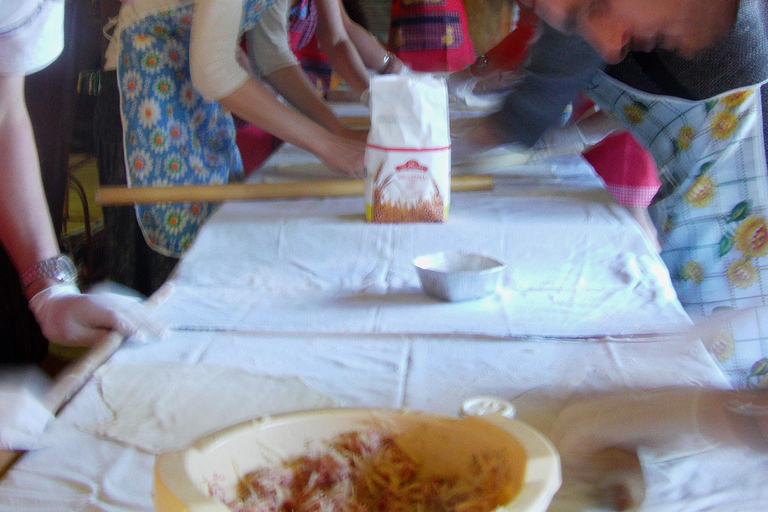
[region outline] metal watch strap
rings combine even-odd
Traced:
[[[76,277],[76,268],[71,260],[68,256],[62,254],[57,256],[41,261],[24,271],[20,276],[21,285],[24,290],[37,281],[44,278],[51,278],[63,282],[74,282]]]

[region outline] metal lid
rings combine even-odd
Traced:
[[[514,418],[516,411],[515,406],[509,401],[494,397],[488,396],[481,396],[467,399],[461,404],[460,413],[463,416],[480,416],[492,414],[499,414],[508,418]]]

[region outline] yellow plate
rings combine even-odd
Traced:
[[[536,430],[521,421],[497,415],[459,420],[453,417],[409,411],[385,409],[351,409],[342,408],[300,412],[261,418],[227,428],[201,439],[185,450],[163,454],[157,457],[155,465],[154,503],[158,512],[230,512],[226,504],[208,495],[208,484],[215,481],[229,497],[234,497],[238,479],[251,470],[295,457],[342,433],[381,424],[396,431],[410,433],[410,450],[425,451],[432,465],[463,467],[462,457],[472,453],[481,453],[488,449],[503,449],[517,464],[513,471],[514,496],[508,503],[495,509],[500,512],[506,510],[518,512],[544,512],[561,483],[559,457],[551,442]],[[412,432],[424,432],[429,434],[414,436]],[[458,430],[450,425],[461,425]]]

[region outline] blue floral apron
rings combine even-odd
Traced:
[[[650,210],[658,229],[663,249],[661,254],[669,270],[680,301],[694,319],[724,309],[741,309],[768,304],[768,171],[766,167],[760,90],[757,86],[731,91],[703,101],[693,101],[639,92],[601,73],[593,79],[588,90],[590,97],[603,109],[613,112],[652,153],[658,164],[662,186]],[[768,313],[763,310],[745,313],[704,343],[736,387],[768,386]]]
[[[192,86],[189,69],[189,47],[193,2],[156,12],[139,19],[121,31],[117,73],[121,99],[127,179],[129,186],[165,186],[195,184],[223,184],[232,179],[241,179],[243,175],[242,163],[235,142],[235,129],[231,115],[216,102],[205,101]],[[136,204],[137,218],[148,245],[161,254],[179,256],[190,246],[197,232],[216,207],[214,203],[185,202],[177,203]],[[243,0],[244,15],[240,29],[241,33],[254,26],[266,8],[273,4],[275,0]]]

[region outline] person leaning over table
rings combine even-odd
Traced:
[[[682,386],[647,390],[630,390],[576,397],[558,414],[548,434],[557,447],[566,479],[574,477],[597,487],[596,497],[612,510],[627,510],[640,508],[645,497],[645,489],[641,461],[663,462],[723,447],[737,447],[760,454],[768,453],[768,389],[737,390]]]
[[[90,346],[102,339],[109,330],[116,330],[126,336],[135,335],[152,324],[147,322],[148,314],[143,306],[133,299],[115,294],[81,294],[75,283],[76,269],[67,256],[61,254],[43,189],[36,145],[24,95],[25,76],[46,67],[60,55],[64,45],[63,32],[64,0],[3,0],[0,4],[0,180],[3,184],[3,192],[0,196],[0,241],[18,273],[21,286],[42,332],[48,340],[72,346]],[[6,310],[9,316],[0,318],[0,363],[25,363],[38,362],[45,356],[46,346],[18,346],[26,343],[9,325],[16,318],[25,318],[27,311]]]
[[[592,102],[580,94],[567,109],[564,115],[567,130],[550,130],[545,139],[539,142],[540,146],[552,145],[579,151],[605,183],[607,189],[634,217],[656,250],[660,250],[656,228],[648,214],[647,208],[660,186],[657,167],[650,153],[625,129],[595,108]],[[523,76],[521,68],[528,58],[529,48],[538,38],[540,21],[533,11],[514,4],[515,21],[510,32],[499,42],[480,56],[471,64],[449,75],[447,81],[450,100],[458,105],[494,107],[501,93],[510,93]]]
[[[320,119],[334,115],[325,104],[303,106],[307,95],[317,98],[313,84],[306,78],[294,53],[309,44],[314,35],[319,47],[333,68],[353,90],[361,93],[369,88],[369,70],[380,74],[399,73],[407,70],[403,63],[383,46],[372,34],[351,19],[340,0],[276,0],[275,4],[246,35],[249,59],[254,71],[265,78],[278,92],[308,115],[315,116],[315,112],[327,110]]]
[[[622,124],[654,155],[662,184],[650,208],[662,246],[662,256],[668,268],[679,299],[693,319],[724,309],[742,309],[768,305],[768,174],[766,170],[766,80],[768,76],[768,4],[763,0],[612,0],[598,3],[588,0],[520,0],[545,22],[540,39],[533,46],[525,75],[499,111],[481,119],[470,135],[477,144],[490,145],[511,141],[533,145],[549,127],[557,123],[565,106],[583,89],[596,104]],[[705,343],[736,386],[768,386],[768,315],[763,307],[742,316]]]
[[[350,176],[362,176],[364,149],[363,138],[338,124],[324,127],[279,101],[277,97],[238,63],[236,53],[240,39],[273,5],[275,0],[134,0],[122,5],[106,55],[104,85],[97,102],[95,127],[101,184],[127,183],[132,186],[203,184],[220,184],[243,177],[242,162],[235,143],[235,129],[231,113],[317,155],[330,166]],[[178,257],[190,246],[197,232],[216,206],[207,202],[136,204],[134,218],[124,210],[105,211],[105,223],[110,249],[110,278],[148,295],[166,279]],[[134,227],[138,220],[141,233]]]
[[[311,119],[333,131],[344,131],[344,126],[320,95],[294,52],[309,50],[314,43],[316,51],[359,96],[369,87],[369,70],[381,74],[406,72],[407,68],[370,33],[351,19],[340,0],[276,0],[275,5],[266,11],[257,24],[246,33],[247,53],[252,72],[266,81],[286,100]],[[265,154],[275,148],[270,135],[252,125],[246,124],[237,128],[238,144],[243,161],[248,163],[244,172],[249,173],[266,158]],[[329,72],[322,93],[328,93],[330,78]],[[368,131],[357,131],[358,136],[365,137]]]

